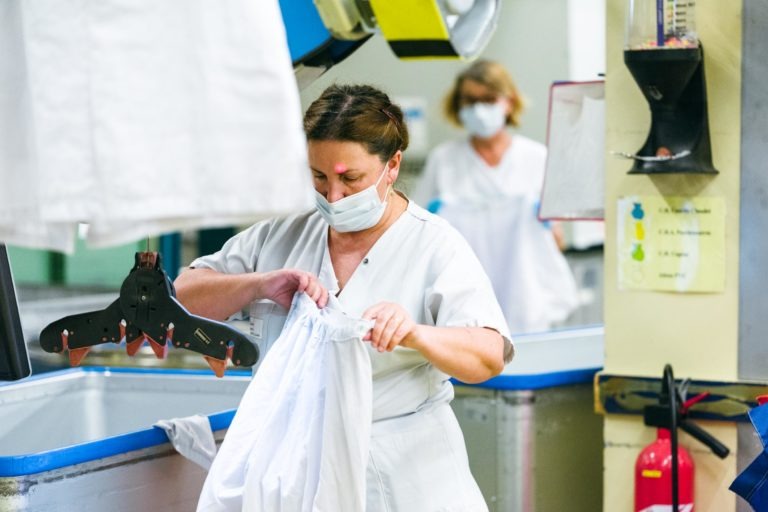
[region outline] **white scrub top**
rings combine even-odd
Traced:
[[[524,196],[536,202],[539,198],[543,183],[546,160],[546,146],[523,136],[515,134],[512,139],[512,144],[505,152],[497,166],[490,166],[476,153],[468,139],[454,140],[441,144],[431,151],[426,162],[424,171],[411,198],[420,205],[427,205],[431,200],[451,201],[455,200],[481,202],[494,197],[515,197]]]
[[[258,223],[229,240],[218,253],[195,260],[190,267],[212,269],[225,273],[265,272],[286,268],[300,269],[317,275],[324,286],[338,298],[345,313],[359,318],[367,308],[383,301],[398,303],[407,311],[416,323],[437,326],[489,327],[500,332],[507,342],[507,359],[511,358],[510,338],[504,317],[489,280],[475,254],[459,233],[444,220],[409,201],[407,209],[373,246],[340,292],[328,250],[328,225],[316,211]],[[448,375],[436,368],[414,349],[396,347],[393,352],[378,353],[367,345],[372,364],[373,384],[373,421],[412,413],[430,404],[447,403],[454,397]],[[271,301],[265,300],[251,304],[251,331],[260,342],[260,349],[267,350],[281,333],[287,311]]]
[[[285,268],[296,268],[315,273],[332,294],[337,295],[343,309],[349,316],[358,317],[369,307],[383,301],[395,302],[405,308],[417,323],[438,326],[469,326],[490,327],[500,332],[506,340],[505,360],[511,359],[512,347],[503,314],[494,296],[490,282],[477,258],[461,235],[445,221],[409,201],[408,208],[372,247],[340,293],[327,246],[328,225],[316,211],[259,223],[229,240],[218,253],[194,261],[191,266],[229,273],[262,272]],[[454,393],[448,375],[438,370],[416,350],[396,346],[393,352],[378,353],[366,343],[372,370],[372,424],[369,457],[366,473],[366,512],[487,512],[488,508],[470,472],[462,432],[449,405]],[[285,322],[286,311],[270,301],[260,301],[251,306],[251,326],[265,350],[278,338]]]
[[[497,167],[489,166],[477,153],[467,139],[448,142],[435,148],[429,157],[413,198],[450,222],[468,241],[489,276],[511,332],[516,333],[542,331],[567,318],[578,305],[577,287],[567,262],[557,246],[551,231],[537,219],[540,192],[543,181],[547,149],[541,144],[516,134]]]

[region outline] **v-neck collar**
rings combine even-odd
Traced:
[[[395,221],[374,243],[354,270],[345,284],[344,288],[340,289],[337,277],[334,270],[330,254],[329,245],[329,228],[324,231],[323,241],[324,243],[324,251],[323,256],[318,274],[319,279],[327,288],[329,293],[334,295],[341,300],[347,295],[351,286],[357,283],[368,268],[373,268],[374,265],[378,263],[378,254],[382,251],[381,247],[387,243],[387,239],[392,237],[394,232],[400,229],[399,226],[404,224],[404,217],[409,214],[412,204],[411,200],[405,198],[408,202],[407,207]]]
[[[329,238],[329,231],[330,227],[326,226],[323,232],[321,243],[323,247],[323,254],[318,272],[318,277],[321,282],[327,289],[330,294],[335,296],[339,294],[340,291],[338,281],[334,271],[330,255],[328,242]]]

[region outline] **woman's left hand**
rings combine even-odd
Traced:
[[[380,352],[391,351],[398,345],[408,347],[414,338],[417,325],[403,307],[397,304],[388,302],[381,302],[367,309],[363,314],[364,319],[376,321],[373,327],[363,339],[371,342],[372,347]]]

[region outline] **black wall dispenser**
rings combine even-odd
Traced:
[[[714,174],[718,172],[713,166],[709,133],[703,51],[694,29],[695,2],[691,0],[629,0],[629,23],[624,59],[627,66],[650,106],[651,114],[651,127],[645,143],[636,154],[621,154],[635,160],[629,174],[663,174],[667,173]]]

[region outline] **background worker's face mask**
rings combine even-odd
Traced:
[[[489,138],[499,132],[506,123],[506,105],[502,100],[495,103],[484,103],[480,102],[462,107],[459,111],[459,118],[462,124],[468,131],[472,135],[482,138]]]
[[[378,194],[377,187],[388,169],[388,163],[376,183],[357,193],[340,199],[330,204],[323,195],[316,191],[316,206],[320,214],[332,228],[339,232],[352,232],[361,231],[375,226],[381,220],[387,205],[387,200],[382,201]]]

